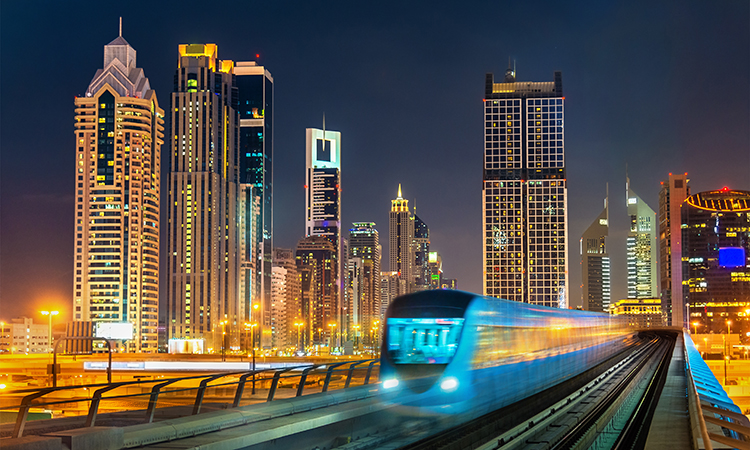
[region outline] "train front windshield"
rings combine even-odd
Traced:
[[[397,318],[391,317],[387,319],[388,331],[388,346],[387,350],[390,358],[394,364],[449,364],[456,352],[461,331],[464,322],[464,318]]]

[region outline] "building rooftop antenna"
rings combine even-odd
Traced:
[[[122,17],[120,17],[119,20],[119,37],[122,37]]]

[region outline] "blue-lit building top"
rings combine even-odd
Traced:
[[[272,252],[273,246],[273,108],[274,98],[273,77],[267,69],[254,61],[236,62],[235,73],[239,97],[237,102],[240,121],[239,175],[242,192],[246,205],[252,205],[256,201],[259,206],[255,215],[249,209],[243,212],[247,215],[245,222],[247,229],[242,231],[248,235],[252,234],[250,228],[254,227],[254,250],[245,252],[252,260],[246,262],[246,267],[252,267],[252,273],[246,278],[248,286],[243,290],[245,303],[260,302],[260,317],[248,318],[260,322],[261,344],[266,348],[270,343],[269,334],[262,332],[267,326],[270,330],[271,321]]]

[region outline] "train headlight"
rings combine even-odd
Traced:
[[[445,392],[451,392],[455,391],[458,387],[459,384],[457,379],[454,377],[445,377],[440,384],[440,388]]]
[[[396,379],[388,379],[383,382],[383,388],[386,389],[390,389],[398,386],[400,382]]]

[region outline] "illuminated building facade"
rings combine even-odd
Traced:
[[[610,262],[606,243],[609,225],[608,212],[608,198],[604,200],[604,209],[584,233],[580,240],[581,267],[582,277],[582,304],[585,311],[607,312],[610,304],[610,293],[611,285]]]
[[[0,337],[0,353],[23,354],[32,354],[49,353],[49,328],[48,324],[37,324],[33,323],[33,319],[25,317],[11,319],[10,323],[3,322]]]
[[[626,176],[627,210],[630,221],[630,226],[626,242],[627,268],[627,278],[628,298],[658,298],[657,279],[657,258],[656,235],[657,226],[655,212],[631,189],[630,180]]]
[[[664,306],[663,313],[667,319],[667,323],[677,325],[685,323],[685,308],[682,296],[682,242],[681,219],[681,207],[684,201],[690,194],[688,183],[687,174],[674,174],[670,173],[667,181],[662,182],[659,197],[659,261],[661,296],[662,302]]]
[[[567,213],[567,190],[564,147],[564,103],[561,72],[555,72],[553,82],[517,82],[513,68],[509,68],[502,83],[496,83],[491,72],[486,75],[484,106],[484,162],[482,199],[483,209],[483,294],[490,296],[534,304],[568,308]]]
[[[285,277],[284,281],[286,297],[285,304],[285,323],[284,327],[287,333],[286,342],[287,346],[297,345],[300,341],[300,337],[297,333],[297,327],[301,330],[301,326],[297,325],[303,321],[303,317],[301,311],[300,300],[301,296],[300,275],[298,271],[294,253],[291,249],[281,248],[274,248],[273,261],[273,267],[281,267],[285,269]]]
[[[429,253],[428,258],[428,270],[430,281],[430,285],[429,289],[441,289],[441,281],[443,277],[442,262],[442,258],[439,253],[434,251]]]
[[[341,228],[341,132],[325,130],[325,123],[323,129],[306,128],[306,172],[305,195],[306,206],[305,227],[306,236],[322,236],[332,243],[334,250],[333,259],[336,263],[332,285],[335,299],[331,307],[336,315],[326,319],[339,325],[343,323],[345,298],[344,289],[345,267],[347,260],[343,247]]]
[[[403,290],[399,290],[397,295],[402,295],[413,291],[414,283],[414,265],[415,261],[413,241],[414,239],[414,221],[409,210],[408,201],[402,197],[401,185],[399,183],[397,198],[391,201],[391,209],[389,215],[389,260],[390,270],[398,273],[399,278],[403,281]]]
[[[634,299],[622,299],[613,304],[610,311],[614,315],[626,316],[628,320],[628,325],[638,328],[660,327],[664,325],[663,319],[661,298],[652,298]]]
[[[380,320],[381,286],[381,247],[379,241],[379,234],[373,222],[355,222],[349,232],[349,259],[348,270],[350,275],[348,278],[352,293],[348,308],[348,335],[359,345],[371,345],[370,341],[371,335],[368,331],[374,326],[375,321]]]
[[[341,325],[339,321],[338,308],[337,270],[339,266],[336,249],[333,244],[326,236],[308,236],[299,241],[296,251],[296,265],[300,274],[301,296],[301,312],[305,323],[304,328],[306,332],[304,341],[309,345],[316,345],[337,346],[336,340],[338,329]]]
[[[381,273],[381,285],[380,283],[381,290],[380,319],[382,322],[389,304],[397,297],[406,291],[405,282],[399,275],[398,271],[385,271]]]
[[[750,333],[750,192],[725,189],[703,192],[689,196],[683,204],[681,213],[682,225],[682,257],[683,297],[689,305],[691,328],[697,321],[699,333],[718,333],[727,332],[729,327],[735,333]]]
[[[131,322],[134,327],[134,339],[127,342],[128,352],[156,353],[158,344],[160,188],[161,150],[164,128],[163,112],[143,70],[136,65],[136,52],[121,35],[104,47],[104,65],[95,74],[83,97],[75,98],[76,180],[75,239],[73,321],[113,322]]]
[[[169,191],[167,318],[167,331],[171,339],[204,339],[207,352],[220,352],[226,331],[226,345],[230,351],[239,350],[241,334],[247,314],[246,305],[239,302],[238,207],[238,165],[239,119],[233,61],[219,60],[216,44],[179,45],[179,57],[172,100],[172,140]]]
[[[288,274],[286,268],[274,265],[272,268],[272,291],[271,320],[271,348],[282,349],[288,346],[290,337],[288,333],[286,315],[287,317],[287,289],[286,282]]]
[[[242,224],[240,232],[244,250],[240,260],[240,301],[248,308],[253,301],[260,305],[257,310],[253,309],[252,320],[259,323],[262,347],[269,347],[273,316],[271,311],[272,293],[273,237],[273,120],[274,88],[273,77],[267,69],[254,61],[236,62],[234,73],[239,96],[238,106],[240,131],[239,146],[239,168],[240,212]]]
[[[414,264],[414,290],[418,291],[430,289],[429,269],[428,264],[430,248],[429,228],[416,214],[416,208],[413,216],[414,226],[413,248],[415,261]]]

